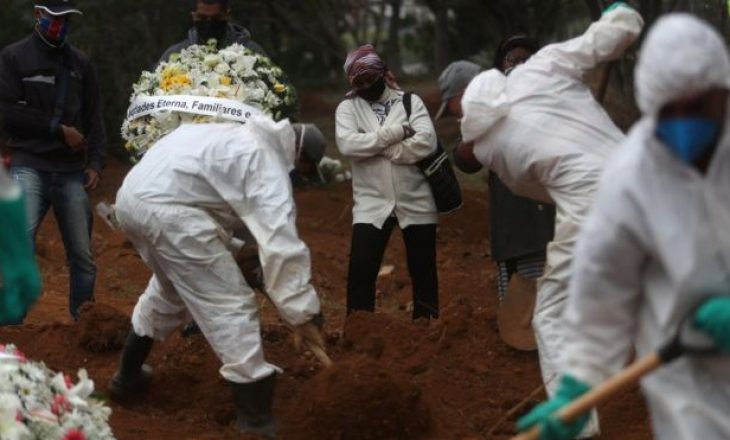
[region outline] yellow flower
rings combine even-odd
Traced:
[[[274,92],[279,93],[283,93],[287,88],[286,86],[282,84],[277,82],[273,87]]]
[[[221,85],[229,86],[232,82],[232,78],[228,76],[221,76],[219,80]]]

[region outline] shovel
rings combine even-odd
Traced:
[[[703,332],[693,329],[692,322],[693,312],[684,321],[675,336],[656,351],[638,359],[621,372],[608,379],[557,412],[557,417],[566,422],[572,422],[599,405],[606,402],[620,392],[630,389],[636,385],[642,378],[660,367],[669,363],[685,354],[694,355],[703,355],[716,354],[718,351],[712,340]],[[529,430],[512,438],[512,440],[538,440],[540,436],[540,426],[536,425]]]

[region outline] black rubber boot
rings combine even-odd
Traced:
[[[275,373],[267,377],[256,382],[250,383],[231,383],[234,403],[236,408],[237,428],[242,434],[253,434],[272,439],[276,438],[276,425],[272,410],[276,375]]]
[[[145,336],[139,336],[131,329],[125,343],[120,360],[119,368],[109,383],[108,390],[113,400],[123,401],[131,399],[138,396],[146,391],[151,380],[152,372],[152,368],[144,363],[153,345],[153,339]]]

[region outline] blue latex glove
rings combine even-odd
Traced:
[[[625,7],[633,9],[633,7],[629,4],[623,1],[616,1],[607,7],[603,12],[603,14],[607,13],[611,11],[620,7]]]
[[[590,386],[569,375],[565,375],[561,379],[557,392],[553,398],[536,406],[532,411],[518,420],[517,428],[520,432],[528,430],[537,424],[541,427],[540,440],[571,440],[580,433],[588,422],[590,415],[586,414],[574,422],[570,423],[563,422],[555,417],[556,412],[583,394],[590,390]]]
[[[2,286],[0,290],[0,325],[18,324],[22,322],[29,307],[36,302],[41,290],[41,280],[33,252],[33,247],[27,232],[27,227],[24,197],[19,196],[11,199],[0,199],[0,216],[3,225],[0,229],[0,276],[2,280]]]
[[[719,349],[725,352],[730,352],[730,297],[714,297],[705,301],[697,310],[694,317],[694,325],[708,334],[712,338]]]

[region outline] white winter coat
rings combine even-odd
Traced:
[[[407,122],[405,110],[401,102],[394,104],[382,126],[368,102],[358,97],[344,100],[336,109],[336,140],[340,152],[351,160],[354,205],[353,223],[372,224],[380,229],[391,214],[395,213],[401,229],[413,224],[437,224],[437,213],[431,190],[422,172],[413,164],[435,152],[437,143],[436,133],[427,109],[419,97],[413,94],[410,124],[417,134],[403,141],[403,124]],[[402,92],[387,88],[379,102],[402,98]]]
[[[574,261],[574,275],[565,316],[567,328],[564,362],[567,372],[591,384],[597,384],[624,367],[635,347],[638,357],[652,352],[672,337],[687,314],[707,296],[719,292],[730,293],[730,105],[719,145],[705,176],[680,160],[654,136],[658,111],[666,102],[714,87],[730,88],[730,63],[724,44],[709,26],[690,16],[678,14],[660,20],[647,37],[636,74],[638,99],[645,116],[632,130],[626,142],[605,172],[593,209],[581,234]],[[717,440],[730,438],[730,355],[706,358],[683,357],[653,373],[641,382],[649,402],[656,438],[664,440],[696,439]]]

